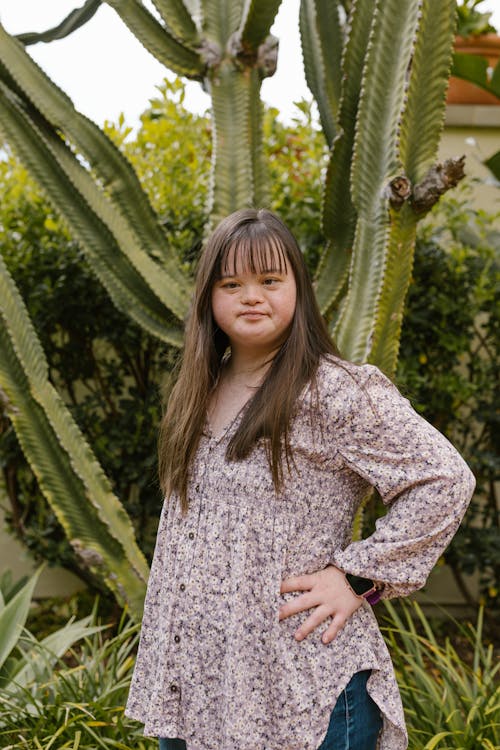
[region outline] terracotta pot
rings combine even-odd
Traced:
[[[467,37],[455,37],[455,52],[480,55],[488,59],[489,65],[493,70],[500,60],[500,36],[493,34]],[[463,104],[500,105],[500,100],[490,93],[467,81],[451,76],[447,96],[447,104]]]

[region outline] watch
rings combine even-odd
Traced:
[[[374,582],[373,580],[353,575],[345,572],[345,577],[348,585],[355,594],[364,598],[372,605],[379,601],[381,597],[381,586]]]

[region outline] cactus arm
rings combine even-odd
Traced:
[[[200,39],[196,25],[182,0],[153,0],[153,3],[171,34],[184,45],[194,49],[200,46]]]
[[[419,6],[414,0],[387,0],[378,3],[366,58],[359,109],[352,170],[352,187],[353,199],[358,211],[363,211],[367,216],[376,215],[380,208],[381,192],[388,178],[400,172],[397,157],[398,130],[405,93],[405,80],[412,53],[417,25]]]
[[[407,176],[413,184],[419,183],[436,158],[445,116],[445,98],[452,57],[455,22],[456,4],[454,0],[442,0],[438,3],[427,0],[423,0],[421,10],[419,25],[411,67],[411,73],[407,95],[407,99],[402,118],[399,150],[401,163]]]
[[[316,292],[320,307],[324,315],[331,318],[331,311],[337,306],[346,283],[352,252],[357,215],[351,196],[350,177],[356,123],[364,63],[376,0],[365,0],[356,5],[350,19],[342,65],[350,74],[343,79],[338,119],[339,132],[334,142],[326,175],[322,212],[323,231],[327,241],[318,266],[316,281],[317,285]]]
[[[328,145],[332,146],[337,131],[336,122],[341,89],[341,53],[343,46],[343,36],[339,18],[339,3],[335,0],[301,0],[299,22],[304,68],[307,83],[317,102],[322,126]]]
[[[256,135],[252,133],[252,109],[255,105],[256,87],[250,71],[244,76],[236,70],[231,61],[225,61],[218,70],[216,79],[211,86],[213,120],[214,124],[211,199],[210,213],[212,222],[217,222],[232,211],[245,207],[250,207],[255,204],[254,183],[252,168],[256,146]]]
[[[418,4],[409,1],[385,0],[377,5],[363,76],[362,92],[359,107],[351,175],[353,202],[358,213],[358,221],[351,265],[349,289],[343,303],[336,329],[337,343],[344,356],[354,361],[366,361],[371,347],[375,311],[382,280],[389,226],[388,202],[384,195],[384,189],[389,179],[398,172],[397,147],[399,122],[405,94],[405,78],[411,57],[418,19]]]
[[[17,41],[10,37],[0,24],[0,74],[11,88],[18,87],[23,98],[27,98],[30,102],[54,128],[62,130],[81,151],[104,186],[109,197],[120,212],[146,252],[153,257],[161,257],[169,273],[188,297],[190,293],[190,283],[179,268],[177,258],[168,246],[155,214],[131,165],[107,136],[89,119],[77,112],[68,96],[55,85],[31,58]],[[2,63],[7,72],[2,73]]]
[[[96,185],[89,173],[78,163],[71,151],[50,128],[45,128],[43,134],[57,162],[91,210],[113,236],[116,245],[145,283],[147,288],[156,296],[166,310],[171,310],[180,322],[186,316],[189,305],[189,294],[170,275],[166,269],[144,252],[122,215]]]
[[[203,34],[209,40],[216,43],[222,51],[226,49],[230,37],[239,29],[243,15],[245,0],[201,0],[201,5],[203,29]]]
[[[20,295],[0,255],[0,296],[2,303],[0,314],[0,381],[7,410],[21,445],[40,484],[41,489],[57,516],[75,550],[115,593],[120,601],[127,601],[135,617],[139,616],[148,573],[147,564],[137,545],[130,519],[113,493],[108,480],[75,422],[49,380],[47,362]]]
[[[71,230],[90,258],[93,269],[106,287],[116,306],[156,337],[180,347],[182,338],[180,325],[174,323],[172,316],[123,254],[110,231],[90,208],[85,199],[68,177],[50,149],[50,143],[44,139],[44,133],[30,122],[26,109],[22,104],[18,104],[12,92],[0,81],[0,131],[14,148],[31,173],[46,192],[53,203],[65,218]],[[62,149],[62,141],[54,134],[51,139]]]
[[[368,358],[370,362],[377,365],[391,377],[394,373],[396,367],[403,313],[404,302],[410,281],[413,261],[417,219],[409,205],[404,205],[400,210],[390,209],[390,228],[388,232],[386,253],[382,275],[383,281],[377,302],[373,333]]]
[[[259,207],[268,205],[269,200],[268,181],[268,173],[263,154],[262,143],[263,121],[263,105],[260,98],[261,78],[259,71],[254,68],[251,72],[250,89],[249,95],[252,103],[250,109],[250,121],[249,125],[250,147],[253,181],[253,205]]]
[[[440,3],[424,0],[421,7],[419,25],[412,62],[406,102],[402,117],[400,132],[399,155],[405,173],[414,185],[421,182],[436,157],[445,114],[445,97],[451,61],[455,21],[455,0],[444,0]],[[398,210],[391,209],[390,230],[382,284],[377,302],[370,355],[369,359],[389,374],[393,374],[396,368],[405,299],[412,271],[417,221],[420,217],[409,204],[405,204]]]
[[[28,32],[16,35],[16,37],[22,44],[26,46],[42,42],[49,42],[65,38],[90,20],[99,8],[103,0],[86,0],[83,6],[72,11],[56,26],[43,32]]]
[[[241,41],[244,47],[256,51],[265,40],[268,35],[282,0],[247,0],[244,11],[244,15],[241,27]]]
[[[114,9],[121,19],[147,50],[163,64],[179,75],[198,80],[202,79],[205,67],[202,59],[198,53],[181,43],[167,31],[141,3],[136,0],[104,0]]]

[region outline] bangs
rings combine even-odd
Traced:
[[[259,232],[258,224],[253,223],[240,228],[246,231],[241,231],[231,238],[221,250],[217,267],[217,277],[234,276],[241,272],[250,272],[254,274],[261,274],[267,272],[276,272],[282,274],[288,273],[287,256],[285,247],[280,237],[270,233],[267,227],[263,227]]]

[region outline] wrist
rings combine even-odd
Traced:
[[[345,580],[348,587],[358,598],[364,599],[373,606],[375,604],[380,600],[381,596],[382,586],[371,579],[369,579],[347,573],[345,573]]]

